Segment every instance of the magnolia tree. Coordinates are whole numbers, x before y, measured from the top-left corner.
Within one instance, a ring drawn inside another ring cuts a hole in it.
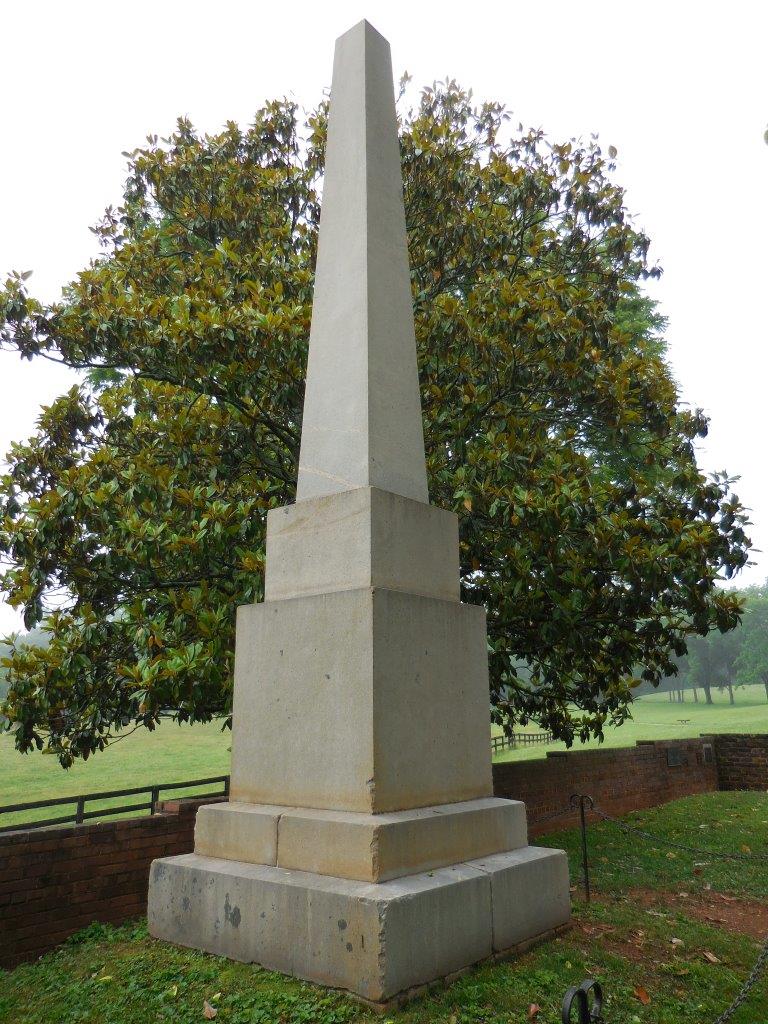
[[[83,381],[42,412],[36,435],[12,448],[0,495],[0,549],[4,555],[3,590],[30,627],[46,621],[51,640],[45,648],[15,645],[8,662],[10,688],[5,708],[19,750],[47,747],[66,765],[105,746],[119,729],[154,726],[161,716],[202,722],[230,714],[235,607],[262,598],[266,511],[294,500],[323,164],[326,113],[322,107],[302,123],[293,104],[275,101],[260,111],[247,132],[231,122],[216,136],[201,136],[183,119],[172,136],[132,152],[123,201],[95,229],[104,252],[49,306],[32,298],[24,275],[11,274],[0,294],[0,343],[28,359],[52,359],[81,371]],[[431,500],[460,515],[462,597],[487,607],[493,716],[508,727],[533,720],[569,742],[626,718],[634,681],[658,681],[685,650],[687,634],[735,626],[739,600],[715,585],[747,561],[746,517],[725,473],[707,480],[696,467],[693,442],[707,432],[703,414],[682,408],[663,354],[660,320],[638,286],[659,271],[647,264],[648,239],[634,227],[612,176],[614,151],[603,152],[597,140],[551,144],[541,132],[513,128],[500,105],[473,106],[468,95],[452,83],[424,90],[416,108],[402,115],[401,136],[413,295]]]

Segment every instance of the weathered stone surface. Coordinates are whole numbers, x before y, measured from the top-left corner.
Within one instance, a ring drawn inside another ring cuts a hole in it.
[[[485,617],[483,608],[386,590],[359,589],[248,606],[238,610],[232,750],[232,800],[379,813],[492,796]]]
[[[289,810],[280,817],[278,866],[358,880],[380,882],[470,860],[523,846],[527,842],[524,806],[520,803],[490,798],[429,808],[375,815],[304,809]]]
[[[493,947],[496,952],[507,950],[536,934],[540,934],[568,922],[570,913],[569,878],[567,857],[564,851],[528,846],[520,849],[474,861],[474,866],[488,873],[492,883],[493,927]]]
[[[195,852],[202,855],[250,863],[271,864],[286,868],[365,881],[383,881],[522,847],[527,843],[525,809],[521,802],[488,798],[459,803],[376,815],[355,812],[267,806],[241,803],[221,803],[202,808],[197,821]]]
[[[424,502],[428,499],[400,161],[389,45],[367,22],[361,22],[337,40],[334,66],[297,491],[297,501],[361,486],[373,486]]]
[[[153,936],[246,962],[254,962],[319,983],[345,988],[371,1001],[382,1002],[406,990],[444,976],[483,959],[502,948],[494,940],[494,917],[514,917],[515,925],[495,932],[500,942],[508,935],[524,935],[527,940],[569,920],[567,904],[546,915],[546,925],[534,910],[528,891],[532,876],[526,865],[537,862],[537,880],[548,886],[560,882],[558,852],[529,849],[377,884],[352,881],[269,866],[251,865],[191,855],[154,861],[150,881],[149,931]]]
[[[440,601],[382,590],[374,592],[374,797],[372,810],[379,812],[467,800],[494,794],[488,736],[490,727],[486,622],[484,607]]]
[[[195,852],[201,855],[217,858],[224,858],[250,863],[277,864],[278,823],[285,808],[268,805],[233,802],[204,805],[198,810],[195,826]]]
[[[453,601],[459,601],[459,548],[457,515],[377,488],[357,488],[271,510],[267,517],[265,600],[271,601],[339,590],[369,587],[397,590]]]

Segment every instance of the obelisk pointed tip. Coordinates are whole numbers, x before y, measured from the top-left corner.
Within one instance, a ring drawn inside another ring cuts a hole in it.
[[[337,44],[343,39],[353,36],[353,34],[358,34],[362,36],[372,36],[377,38],[388,44],[388,40],[366,19],[362,19],[336,39]]]

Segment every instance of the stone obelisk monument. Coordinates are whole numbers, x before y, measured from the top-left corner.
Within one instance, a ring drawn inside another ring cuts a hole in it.
[[[388,43],[364,21],[336,41],[325,178],[296,503],[268,513],[265,602],[238,609],[230,801],[199,809],[194,853],[153,862],[149,901],[150,932],[158,937],[342,988],[378,1004],[556,929],[570,917],[567,866],[563,852],[528,846],[524,804],[492,797],[485,610],[460,603],[457,517],[428,503],[398,138]]]

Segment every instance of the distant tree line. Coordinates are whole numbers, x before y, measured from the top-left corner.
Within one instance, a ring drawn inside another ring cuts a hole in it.
[[[12,644],[0,639],[0,701],[5,699],[9,686],[8,679],[8,669],[3,663],[5,658],[9,658],[12,653]],[[48,635],[43,628],[35,628],[23,634],[18,638],[25,643],[37,647],[45,647],[48,643]]]
[[[731,705],[735,703],[734,688],[745,685],[762,684],[768,701],[768,581],[761,586],[740,591],[745,605],[742,622],[736,629],[723,633],[713,631],[704,636],[693,636],[687,641],[688,653],[677,660],[678,674],[664,677],[658,688],[659,692],[670,692],[670,699],[683,701],[687,690],[694,700],[712,704],[712,690],[727,691]],[[636,697],[654,692],[654,687],[644,684],[636,690]]]

